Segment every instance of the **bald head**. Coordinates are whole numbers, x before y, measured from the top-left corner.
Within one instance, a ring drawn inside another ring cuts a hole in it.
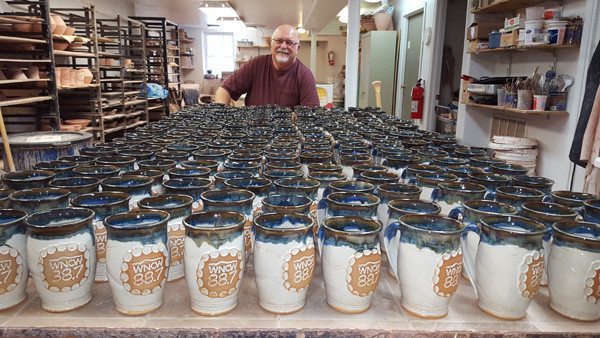
[[[299,46],[299,38],[296,29],[290,25],[281,25],[275,29],[272,35],[271,48],[273,64],[277,70],[284,70],[289,68],[295,62]]]
[[[272,38],[278,37],[283,35],[284,36],[292,37],[296,42],[299,40],[298,35],[296,30],[293,26],[285,24],[281,25],[276,28],[272,35]]]

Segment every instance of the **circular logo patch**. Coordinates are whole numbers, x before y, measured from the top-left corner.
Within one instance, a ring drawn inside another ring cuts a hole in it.
[[[170,259],[170,267],[183,263],[184,255],[185,228],[183,224],[177,224],[169,227],[168,232],[169,245]]]
[[[381,254],[378,248],[371,250],[365,250],[361,252],[356,252],[350,259],[347,271],[347,277],[348,289],[355,295],[363,297],[372,294],[375,290],[377,288],[380,277],[381,263]]]
[[[239,286],[243,272],[243,256],[242,252],[234,248],[230,249],[223,249],[205,254],[201,257],[197,270],[197,282],[201,293],[212,298],[222,298],[234,293]]]
[[[522,296],[528,298],[532,298],[539,289],[541,279],[544,269],[544,256],[543,251],[534,251],[532,254],[528,254],[524,257],[519,270],[518,286]]]
[[[137,295],[148,295],[157,292],[165,284],[168,271],[167,248],[163,243],[135,247],[135,248],[126,252],[123,258],[121,269],[121,280],[125,289],[132,294]]]
[[[14,289],[20,280],[23,269],[23,260],[21,256],[14,248],[5,245],[0,247],[0,295],[1,295]]]
[[[434,285],[434,292],[441,297],[449,297],[456,292],[459,284],[459,280],[462,270],[462,258],[463,256],[461,248],[457,250],[453,250],[449,253],[445,253],[439,258],[435,269],[433,281]]]
[[[588,269],[586,281],[585,290],[586,300],[591,303],[600,304],[600,261],[593,261]]]
[[[286,254],[283,265],[283,274],[284,286],[291,291],[300,291],[306,288],[310,285],[313,276],[315,261],[315,250],[314,246],[311,242],[309,245],[304,245],[299,248],[295,248]]]
[[[90,252],[84,244],[68,243],[49,246],[41,251],[38,258],[38,262],[42,275],[42,280],[45,287],[49,290],[55,292],[67,292],[76,289],[85,283],[88,280],[90,263],[89,260],[90,256]]]
[[[94,221],[94,231],[96,242],[96,252],[97,262],[102,263],[106,263],[106,253],[107,231],[104,226],[102,221]]]

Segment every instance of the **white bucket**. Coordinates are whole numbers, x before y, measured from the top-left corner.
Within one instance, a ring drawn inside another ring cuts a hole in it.
[[[539,20],[543,18],[545,8],[543,7],[527,7],[526,10],[526,16],[527,20],[531,21],[534,20]]]
[[[550,38],[550,44],[562,45],[564,41],[564,37],[566,32],[566,28],[568,24],[568,21],[554,21],[546,21],[544,28],[549,32]]]
[[[526,44],[530,44],[534,43],[535,37],[542,33],[544,22],[544,20],[527,20],[529,21],[525,21],[525,36],[524,43]]]

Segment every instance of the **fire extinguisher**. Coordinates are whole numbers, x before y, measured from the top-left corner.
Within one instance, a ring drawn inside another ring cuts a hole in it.
[[[412,101],[411,102],[411,116],[410,114],[411,119],[422,119],[423,115],[424,95],[425,91],[421,83],[423,79],[419,79],[414,87],[412,87],[411,96]]]
[[[329,65],[334,65],[334,53],[333,51],[329,51],[328,54],[328,59]]]

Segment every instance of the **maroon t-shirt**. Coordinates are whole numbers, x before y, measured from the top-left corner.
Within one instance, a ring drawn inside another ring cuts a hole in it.
[[[222,87],[226,89],[233,100],[237,100],[242,94],[247,93],[245,100],[245,105],[258,105],[275,104],[283,106],[292,107],[297,105],[306,106],[319,106],[319,100],[316,89],[314,77],[309,69],[297,59],[290,68],[281,71],[276,69],[273,64],[271,55],[263,55],[252,59],[237,70],[228,78],[223,82]]]

